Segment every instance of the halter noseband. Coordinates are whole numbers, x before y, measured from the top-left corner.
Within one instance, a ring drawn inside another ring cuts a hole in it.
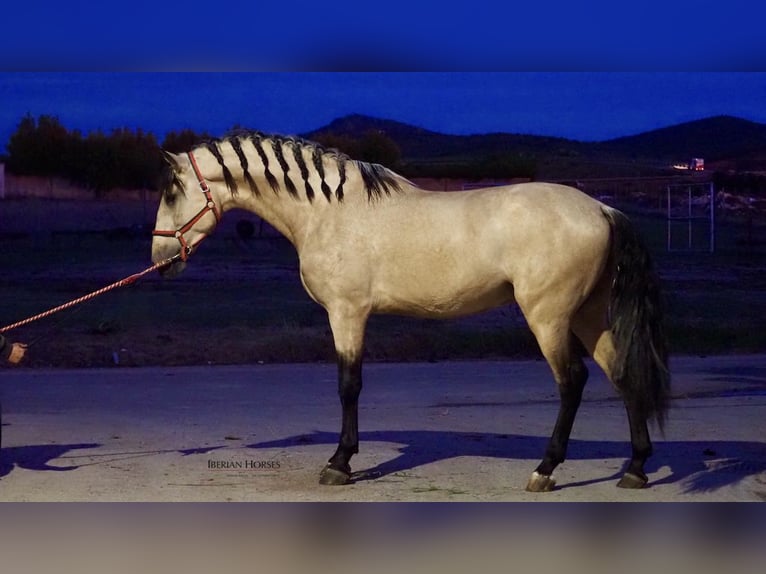
[[[180,259],[185,262],[194,249],[207,235],[203,233],[197,242],[189,244],[183,235],[193,228],[208,212],[212,212],[215,218],[217,224],[221,219],[221,213],[218,207],[212,198],[210,189],[200,171],[193,153],[190,150],[187,154],[202,191],[207,201],[206,205],[194,216],[185,224],[176,230],[153,230],[152,236],[173,237],[177,239],[181,246]]]

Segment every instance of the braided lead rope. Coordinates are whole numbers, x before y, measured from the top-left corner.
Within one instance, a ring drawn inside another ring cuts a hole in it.
[[[92,299],[114,289],[130,285],[145,275],[169,265],[180,259],[180,254],[165,260],[164,260],[153,265],[138,273],[134,274],[102,288],[44,312],[15,323],[0,328],[0,333],[3,333],[46,317]]]

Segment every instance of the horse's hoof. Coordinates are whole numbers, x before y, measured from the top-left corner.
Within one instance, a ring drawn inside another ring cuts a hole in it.
[[[550,476],[546,476],[534,471],[531,476],[526,486],[526,490],[530,492],[548,492],[554,489],[556,482]]]
[[[321,471],[319,479],[319,483],[323,485],[330,485],[334,486],[347,484],[350,480],[350,473],[337,469],[333,468],[328,465]]]
[[[645,487],[648,481],[648,478],[644,476],[644,477],[631,473],[625,473],[616,486],[620,488],[633,489],[640,489]]]

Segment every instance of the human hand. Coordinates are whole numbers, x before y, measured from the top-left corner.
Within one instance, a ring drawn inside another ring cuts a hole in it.
[[[11,350],[10,354],[8,358],[8,362],[12,364],[17,364],[21,362],[25,355],[28,347],[26,344],[17,342],[12,344]]]

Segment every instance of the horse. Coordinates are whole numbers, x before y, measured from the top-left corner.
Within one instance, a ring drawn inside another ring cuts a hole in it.
[[[212,232],[225,212],[237,208],[255,213],[286,237],[298,252],[300,281],[310,297],[327,311],[336,353],[342,424],[337,448],[318,476],[322,485],[342,485],[353,481],[350,460],[358,450],[358,405],[362,384],[363,347],[366,324],[371,314],[392,314],[428,318],[452,318],[517,303],[552,372],[560,397],[558,416],[543,457],[526,484],[527,491],[542,492],[554,489],[553,470],[565,460],[568,442],[588,375],[584,359],[589,354],[623,398],[629,425],[632,455],[616,486],[641,489],[649,482],[643,466],[653,450],[647,423],[655,421],[662,431],[669,403],[670,379],[662,316],[660,285],[648,250],[627,216],[574,188],[551,183],[535,182],[454,192],[427,191],[392,170],[375,163],[354,160],[342,152],[302,138],[245,130],[200,144],[183,154],[162,152],[165,159],[152,246],[152,261],[177,260],[160,272],[168,279],[183,271],[192,252]]]

